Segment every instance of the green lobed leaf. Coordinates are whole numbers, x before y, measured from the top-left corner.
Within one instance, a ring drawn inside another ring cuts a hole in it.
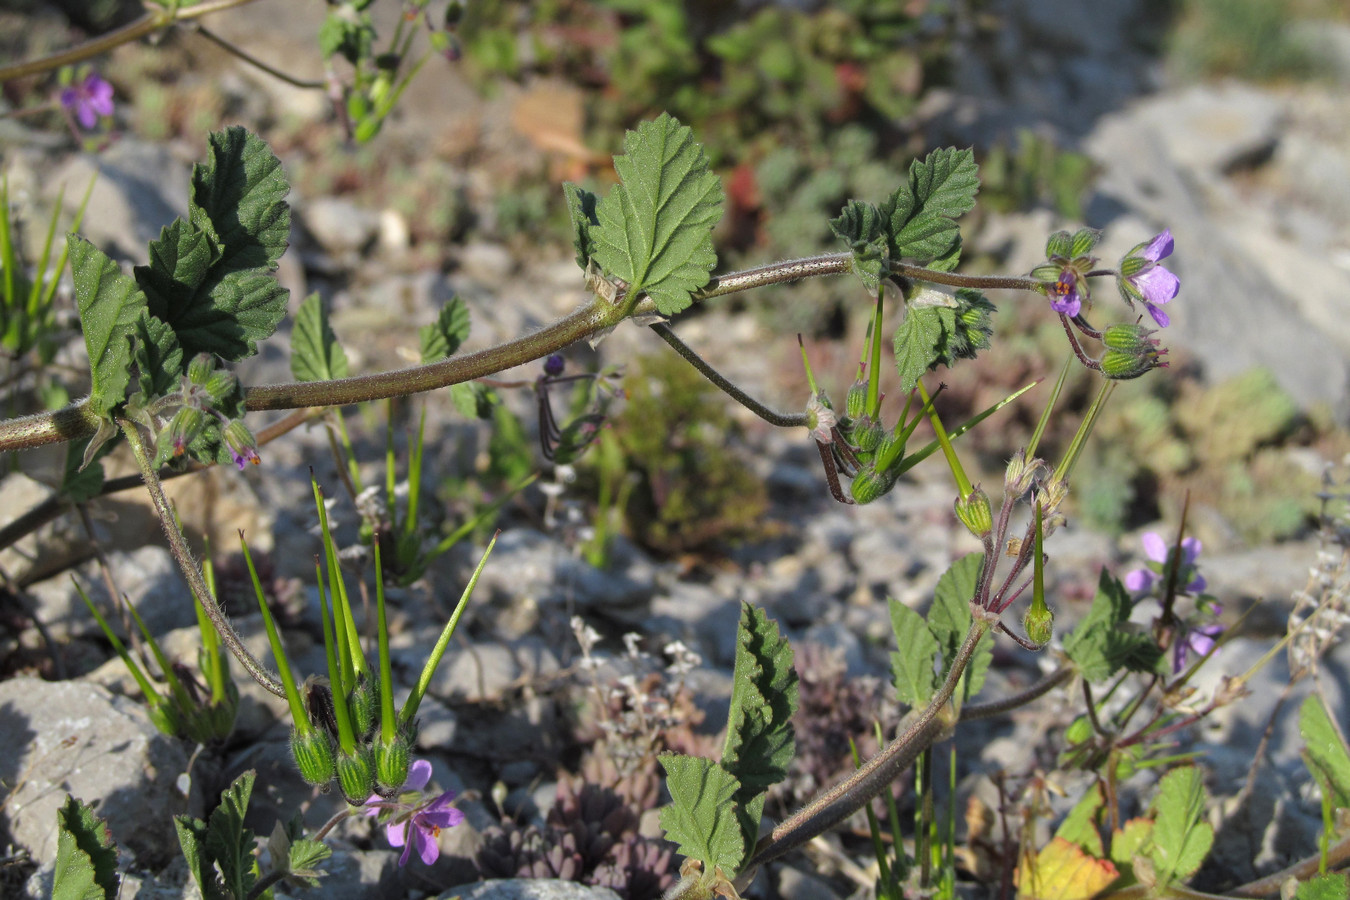
[[[922,616],[894,598],[888,598],[892,626],[898,650],[891,653],[892,672],[899,700],[911,707],[920,708],[926,705],[935,693],[938,682],[934,662],[940,651],[938,642]]]
[[[1307,697],[1300,708],[1299,729],[1306,745],[1304,756],[1305,762],[1334,808],[1350,808],[1350,755],[1320,696],[1315,694]]]
[[[1298,885],[1294,894],[1295,900],[1350,900],[1350,876],[1343,872],[1336,872],[1317,875]]]
[[[934,600],[927,617],[927,624],[942,650],[944,679],[973,622],[970,603],[976,592],[983,562],[983,553],[967,554],[958,560],[941,576],[935,590]],[[966,698],[975,696],[982,686],[992,659],[993,635],[987,631],[977,645],[964,674],[966,685],[964,694]]]
[[[280,162],[263,140],[240,126],[232,126],[210,135],[210,161],[194,167],[189,211],[191,222],[197,229],[215,235],[221,254],[216,264],[228,271],[273,268],[287,247],[290,227],[290,210],[285,198],[290,188]]]
[[[202,351],[213,353],[229,361],[238,361],[256,353],[256,343],[270,336],[285,315],[289,290],[280,286],[270,269],[226,270],[219,278],[206,285],[206,303],[200,303],[171,321],[189,359]]]
[[[52,900],[114,900],[118,894],[120,878],[117,872],[117,852],[105,821],[96,816],[92,808],[68,794],[65,802],[58,812],[58,839],[53,881]]]
[[[131,364],[129,340],[146,305],[146,298],[133,279],[123,274],[115,262],[85,239],[72,234],[68,239],[75,295],[91,369],[91,385],[90,408],[100,416],[107,417],[113,409],[125,400],[131,376]]]
[[[705,873],[712,873],[718,866],[728,873],[737,872],[745,857],[746,849],[733,798],[741,786],[733,775],[712,760],[675,754],[662,754],[659,759],[667,775],[667,787],[673,802],[660,810],[660,823],[666,833],[666,839],[676,843],[682,856],[703,862]]]
[[[584,271],[595,251],[595,242],[591,230],[599,225],[596,209],[598,199],[595,194],[570,182],[565,182],[563,187],[567,209],[573,229],[573,245],[577,252],[577,263]]]
[[[202,895],[205,900],[224,900],[225,895],[205,847],[207,824],[202,820],[186,815],[179,815],[174,817],[175,828],[186,864]]]
[[[710,233],[722,216],[723,191],[717,175],[709,170],[707,158],[691,131],[665,112],[655,120],[643,123],[624,137],[624,154],[613,161],[621,180],[595,208],[600,227],[588,229],[595,244],[593,256],[607,274],[626,280],[631,297],[645,291],[662,314],[669,315],[689,307],[692,293],[708,283],[716,258]]]
[[[758,837],[759,823],[767,791],[785,778],[794,754],[795,740],[791,720],[798,703],[798,678],[793,666],[793,654],[790,644],[765,612],[744,602],[737,633],[737,647],[727,733],[720,765],[740,783],[733,799],[740,819],[745,846],[752,846]]]
[[[1214,833],[1210,823],[1200,821],[1204,811],[1205,795],[1202,773],[1195,766],[1184,766],[1168,772],[1160,782],[1159,791],[1152,804],[1155,812],[1152,844],[1149,852],[1160,886],[1192,875],[1202,864],[1213,843]]]
[[[256,774],[252,769],[241,774],[221,795],[221,803],[211,814],[208,822],[203,847],[222,877],[225,890],[237,897],[246,897],[255,882],[253,851],[255,837],[252,831],[244,827],[244,820]]]
[[[303,301],[296,315],[292,330],[290,366],[292,374],[298,381],[317,381],[344,378],[348,375],[348,361],[346,355],[330,325],[325,307],[318,293],[314,291]]]
[[[849,200],[840,215],[830,221],[830,228],[849,248],[853,256],[852,270],[862,281],[869,293],[874,295],[880,290],[881,282],[889,274],[889,250],[885,219],[878,208],[873,204]]]
[[[318,878],[325,874],[317,868],[317,864],[331,856],[331,848],[322,842],[304,838],[302,815],[298,813],[287,822],[277,821],[267,845],[274,869],[284,872],[287,881],[313,887],[318,885]]]
[[[896,367],[901,379],[901,391],[905,393],[913,390],[918,381],[939,359],[939,350],[945,333],[954,325],[955,318],[952,310],[941,307],[917,307],[909,306],[893,337],[893,344]]]
[[[182,349],[172,328],[147,310],[143,310],[134,330],[132,357],[137,367],[139,388],[146,399],[160,397],[177,389],[184,369]]]
[[[1064,638],[1064,651],[1077,664],[1085,679],[1095,682],[1108,678],[1123,666],[1133,671],[1151,672],[1163,654],[1149,635],[1125,626],[1133,604],[1122,584],[1103,569],[1100,575],[1098,589],[1090,609],[1074,630]]]
[[[881,208],[889,226],[890,253],[892,258],[907,258],[922,263],[950,255],[959,238],[959,228],[953,220],[973,208],[979,187],[978,170],[971,149],[946,148],[933,151],[922,162],[915,160],[910,166],[908,182],[901,185]]]
[[[172,320],[179,310],[192,305],[198,290],[207,279],[213,266],[219,258],[217,247],[208,233],[179,218],[161,230],[160,237],[149,244],[149,265],[134,267],[134,276],[147,298],[149,310],[153,315],[167,322]]]
[[[452,356],[469,336],[471,324],[468,306],[461,298],[455,295],[441,308],[435,322],[419,329],[422,363],[429,363]]]

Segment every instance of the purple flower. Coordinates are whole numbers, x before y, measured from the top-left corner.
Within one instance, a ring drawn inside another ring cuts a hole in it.
[[[442,829],[453,827],[464,821],[464,813],[450,805],[456,796],[453,791],[447,791],[429,800],[411,807],[402,803],[393,804],[392,808],[398,810],[386,827],[386,836],[391,846],[404,848],[399,861],[400,866],[406,865],[414,848],[425,865],[434,864],[440,855],[439,834]],[[421,791],[430,780],[432,768],[428,761],[418,759],[411,764],[407,780],[402,787],[403,791]],[[365,815],[372,816],[391,808],[390,803],[373,794],[367,801]]]
[[[259,464],[261,460],[256,450],[256,441],[252,434],[242,422],[236,419],[228,422],[223,431],[223,436],[234,463],[240,471],[244,470],[246,463]]]
[[[1172,671],[1174,675],[1178,675],[1186,668],[1188,655],[1192,653],[1202,658],[1216,651],[1216,639],[1225,629],[1219,622],[1195,627],[1188,630],[1182,639],[1177,640],[1172,648],[1173,652]],[[1216,604],[1214,611],[1219,611]]]
[[[1124,579],[1125,588],[1135,595],[1145,594],[1161,581],[1171,548],[1161,536],[1154,532],[1143,534],[1142,541],[1146,555],[1155,564],[1128,572]],[[1205,589],[1207,582],[1196,570],[1194,564],[1203,546],[1197,538],[1188,537],[1181,541],[1181,577],[1190,577],[1182,590],[1188,593],[1197,593]]]
[[[1159,261],[1171,255],[1175,246],[1170,229],[1166,229],[1145,245],[1140,245],[1122,262],[1121,269],[1120,289],[1127,302],[1141,301],[1160,328],[1170,324],[1170,317],[1158,307],[1174,299],[1179,291],[1179,280],[1175,274],[1160,265]]]
[[[62,89],[60,96],[61,105],[74,114],[82,127],[87,130],[92,130],[97,124],[98,116],[110,116],[113,112],[113,89],[109,82],[90,72],[80,84]]]
[[[1071,318],[1079,314],[1086,291],[1086,285],[1078,271],[1070,267],[1064,267],[1049,293],[1052,309]]]

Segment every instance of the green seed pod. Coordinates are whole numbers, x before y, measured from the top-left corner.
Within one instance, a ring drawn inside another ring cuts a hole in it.
[[[187,371],[188,380],[194,384],[205,385],[215,368],[214,357],[208,353],[198,353],[189,363]]]
[[[298,769],[307,783],[320,786],[328,786],[336,772],[334,746],[331,738],[326,732],[319,730],[311,731],[307,734],[302,734],[293,728],[291,740],[291,748]]]
[[[866,406],[868,382],[864,380],[858,380],[851,385],[846,395],[846,414],[849,418],[857,419],[864,415]]]
[[[888,493],[894,486],[896,482],[896,477],[869,468],[862,471],[853,479],[850,489],[853,499],[860,505],[872,502]]]
[[[1029,608],[1023,619],[1023,627],[1027,636],[1033,643],[1042,648],[1048,644],[1054,635],[1054,613],[1042,602]]]
[[[349,804],[358,806],[364,803],[373,793],[375,782],[370,750],[364,747],[358,749],[355,755],[339,754],[336,761],[337,776],[341,792]]]
[[[372,687],[368,679],[363,675],[358,678],[358,682],[349,699],[349,707],[352,713],[354,731],[359,739],[363,741],[369,740],[379,723],[379,695]]]
[[[1158,356],[1156,352],[1144,352],[1137,355],[1133,352],[1118,350],[1107,350],[1100,361],[1101,371],[1108,378],[1114,380],[1128,380],[1136,378],[1159,366]]]
[[[388,745],[378,744],[375,749],[376,765],[376,791],[383,797],[395,797],[408,778],[410,755],[408,744],[399,737],[395,737],[394,741]]]
[[[870,453],[877,450],[886,434],[880,423],[862,419],[852,432],[851,439],[858,450],[864,453]]]
[[[975,537],[982,539],[992,532],[992,513],[990,501],[978,484],[965,499],[958,498],[954,504],[957,517]]]

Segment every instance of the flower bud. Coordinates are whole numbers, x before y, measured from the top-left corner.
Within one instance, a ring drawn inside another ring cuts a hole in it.
[[[337,776],[340,789],[347,802],[353,805],[359,805],[365,802],[373,792],[375,781],[369,748],[359,747],[355,755],[339,754],[336,761]]]
[[[956,499],[954,506],[957,517],[976,538],[983,539],[992,532],[992,513],[990,501],[978,484],[967,497]]]
[[[565,369],[565,359],[562,354],[554,353],[545,358],[543,366],[545,375],[551,378],[555,378],[561,375]]]
[[[291,749],[297,766],[303,778],[311,785],[326,786],[333,778],[336,772],[334,747],[331,736],[325,731],[315,730],[302,734],[299,730],[293,729],[291,739]]]
[[[375,748],[376,764],[376,790],[381,796],[392,797],[396,795],[407,780],[410,762],[409,744],[400,737],[396,737],[389,745],[379,743]]]
[[[167,429],[161,433],[160,441],[168,441],[167,454],[172,457],[181,456],[200,432],[205,422],[205,412],[194,406],[182,406],[174,415]]]
[[[1107,350],[1099,363],[1104,376],[1113,380],[1129,380],[1139,377],[1153,369],[1167,366],[1166,361],[1160,361],[1158,351],[1147,351],[1139,354],[1122,350]]]
[[[260,458],[256,450],[257,443],[250,430],[245,426],[241,420],[236,419],[231,421],[224,427],[223,436],[237,468],[242,471],[247,461],[255,465],[260,464]]]
[[[1038,474],[1044,467],[1044,462],[1036,457],[1029,461],[1026,458],[1026,452],[1024,448],[1018,450],[1009,461],[1005,474],[1005,492],[1009,497],[1020,498],[1030,490]]]
[[[212,373],[203,386],[204,390],[215,404],[221,404],[234,395],[238,387],[238,382],[234,373],[227,370],[219,370]]]
[[[851,495],[857,504],[866,504],[872,502],[888,493],[895,485],[897,477],[869,468],[858,473],[853,480],[850,487]]]
[[[1045,604],[1043,599],[1029,607],[1023,619],[1023,628],[1029,640],[1039,647],[1043,647],[1049,643],[1054,633],[1054,614]]]
[[[349,699],[349,707],[352,713],[353,727],[358,739],[367,740],[379,723],[379,697],[368,679],[363,675],[358,678],[358,682]]]
[[[859,424],[852,433],[851,438],[858,450],[864,453],[871,453],[879,448],[886,433],[880,423],[864,419]]]
[[[1084,228],[1076,232],[1070,240],[1070,256],[1076,259],[1084,257],[1094,249],[1101,237],[1100,229]]]
[[[1107,327],[1102,336],[1102,343],[1109,349],[1138,353],[1142,351],[1149,351],[1158,346],[1158,340],[1151,337],[1157,331],[1134,323],[1117,323]]]
[[[1052,259],[1056,257],[1065,258],[1072,256],[1072,236],[1066,231],[1057,231],[1048,238],[1046,249],[1046,257]]]
[[[203,352],[196,355],[189,363],[187,370],[187,378],[192,384],[205,385],[215,368],[214,358],[211,354]]]
[[[849,418],[857,419],[864,415],[866,408],[868,381],[861,379],[851,385],[846,396],[846,414]]]

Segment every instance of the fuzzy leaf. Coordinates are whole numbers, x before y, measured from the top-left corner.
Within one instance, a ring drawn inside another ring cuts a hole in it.
[[[1309,770],[1334,808],[1350,808],[1350,755],[1319,695],[1313,694],[1306,698],[1300,709],[1299,730],[1305,742],[1304,760]]]
[[[290,366],[293,376],[299,381],[315,381],[345,378],[348,374],[348,361],[346,355],[330,325],[325,307],[318,293],[314,292],[303,301],[296,315],[292,330]]]
[[[149,265],[134,267],[134,276],[146,295],[150,313],[167,323],[183,309],[191,306],[199,288],[207,279],[219,255],[210,235],[180,218],[161,230],[160,237],[149,245]]]
[[[621,181],[596,208],[599,227],[588,230],[595,243],[593,256],[607,274],[627,281],[630,298],[643,291],[651,297],[662,314],[669,315],[689,307],[692,293],[705,285],[717,260],[710,233],[722,216],[723,193],[719,178],[710,170],[701,146],[695,142],[690,130],[665,113],[627,133],[624,143],[625,154],[613,160]]]
[[[1154,822],[1150,819],[1144,818],[1135,818],[1126,822],[1123,828],[1113,831],[1111,845],[1111,856],[1114,862],[1123,867],[1132,866],[1132,859],[1141,853],[1152,838]]]
[[[495,407],[500,404],[500,400],[491,388],[476,382],[463,382],[451,386],[451,399],[457,411],[466,418],[487,420],[493,417]]]
[[[1210,823],[1200,821],[1204,811],[1205,795],[1201,771],[1193,766],[1184,766],[1168,772],[1160,782],[1159,792],[1152,805],[1155,812],[1152,844],[1149,855],[1155,866],[1158,886],[1164,886],[1175,880],[1188,878],[1201,866],[1213,843],[1214,833]]]
[[[935,306],[920,307],[909,306],[893,337],[893,343],[896,366],[901,379],[901,391],[906,393],[913,390],[918,381],[940,358],[940,350],[944,336],[954,328],[955,314],[950,308]]]
[[[1023,855],[1016,879],[1019,900],[1089,900],[1118,878],[1119,872],[1111,862],[1090,856],[1075,844],[1060,837],[1054,837],[1036,856]]]
[[[129,339],[146,304],[146,298],[133,279],[123,274],[115,262],[83,238],[72,234],[68,240],[75,295],[91,368],[91,385],[90,408],[104,418],[125,399],[131,376],[131,367]]]
[[[1124,665],[1132,671],[1151,671],[1161,656],[1161,651],[1149,635],[1125,627],[1132,604],[1122,584],[1103,569],[1100,575],[1098,591],[1088,612],[1073,631],[1064,638],[1064,651],[1076,663],[1086,679],[1095,682],[1108,678]]]
[[[169,322],[177,334],[186,357],[190,358],[201,352],[210,352],[230,361],[238,361],[256,353],[256,342],[271,335],[285,314],[289,291],[279,285],[269,269],[224,271],[205,285],[192,306],[178,311]]]
[[[419,329],[422,363],[429,363],[452,356],[469,336],[471,326],[469,310],[466,303],[457,295],[452,297],[440,310],[435,322]]]
[[[58,842],[53,881],[52,900],[114,900],[118,893],[120,878],[117,872],[117,852],[105,821],[96,816],[92,808],[68,794],[66,802],[58,811]]]
[[[186,864],[202,895],[205,900],[224,900],[225,896],[205,846],[207,825],[204,821],[185,815],[174,816],[175,828]]]
[[[1315,876],[1297,886],[1294,896],[1296,900],[1350,900],[1350,876],[1342,872],[1337,872]]]
[[[667,787],[673,803],[661,809],[660,822],[666,833],[666,838],[678,845],[678,852],[688,858],[703,861],[705,872],[712,872],[717,866],[728,872],[736,872],[744,859],[746,850],[733,798],[740,787],[735,777],[715,762],[703,758],[664,753],[659,759],[667,774]]]
[[[215,235],[221,254],[216,264],[228,271],[274,268],[287,246],[290,226],[290,211],[285,199],[290,187],[280,162],[263,140],[240,126],[231,126],[210,136],[210,162],[194,166],[189,218],[197,229]]]
[[[182,349],[172,328],[144,309],[133,333],[133,347],[132,356],[137,367],[139,388],[147,400],[162,396],[177,389],[184,369]]]
[[[237,897],[246,897],[255,882],[253,850],[255,834],[243,825],[256,773],[250,770],[242,774],[222,793],[220,805],[211,813],[206,831],[204,847],[223,879],[225,889]]]
[[[973,208],[979,187],[978,170],[971,149],[946,148],[933,151],[922,162],[915,160],[910,166],[908,182],[896,190],[881,209],[889,224],[891,258],[907,258],[923,263],[951,254],[954,244],[959,241],[959,228],[953,220]]]
[[[734,799],[741,822],[745,846],[751,846],[758,837],[759,822],[767,790],[785,778],[794,753],[795,743],[791,719],[797,708],[799,679],[792,665],[793,655],[788,641],[780,635],[778,627],[764,612],[748,604],[743,604],[737,635],[737,648],[727,734],[720,765],[740,783]]]
[[[873,204],[850,200],[837,218],[830,220],[830,228],[849,248],[853,255],[852,270],[862,281],[869,293],[874,295],[880,290],[881,282],[889,274],[889,253],[886,222],[879,209]]]
[[[943,679],[969,630],[973,619],[969,604],[975,595],[984,555],[973,552],[956,561],[939,580],[935,592],[933,604],[928,614],[928,627],[943,650]],[[982,686],[992,658],[993,636],[987,631],[978,643],[964,674],[966,681],[965,698],[976,696]]]
[[[934,694],[937,686],[937,675],[933,662],[940,652],[939,644],[922,616],[894,598],[888,598],[892,626],[898,650],[891,653],[892,672],[899,700],[911,707],[918,708],[925,706]]]
[[[573,245],[577,252],[576,260],[581,268],[585,269],[595,251],[595,241],[590,231],[599,225],[596,209],[598,199],[595,194],[570,182],[566,182],[563,186],[566,204],[573,230]]]

